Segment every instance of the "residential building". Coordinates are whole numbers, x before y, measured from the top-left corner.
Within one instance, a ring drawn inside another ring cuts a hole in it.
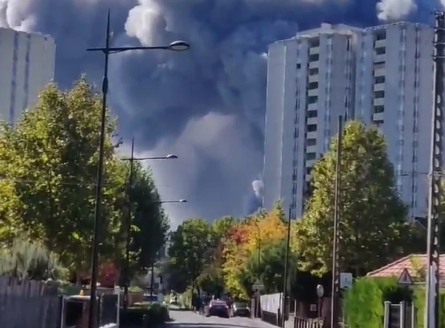
[[[264,196],[263,207],[270,209],[276,200],[281,199],[285,207],[291,206],[295,218],[302,216],[310,184],[311,170],[315,162],[329,147],[331,137],[337,134],[337,122],[339,114],[360,119],[366,123],[379,126],[387,141],[389,158],[394,165],[400,196],[409,207],[411,217],[421,217],[426,215],[427,189],[431,133],[431,113],[433,102],[433,44],[434,30],[426,25],[402,22],[363,29],[342,25],[322,24],[321,28],[299,33],[295,38],[274,43],[269,48],[268,78],[265,133],[264,182]]]
[[[338,116],[352,112],[353,102],[353,79],[355,67],[354,49],[356,36],[359,29],[344,25],[323,24],[320,28],[299,33],[295,38],[274,43],[269,48],[265,134],[265,149],[263,179],[264,185],[263,208],[271,208],[276,201],[281,199],[284,208],[291,206],[293,217],[298,218],[302,215],[306,199],[305,195],[309,192],[311,172],[314,164],[329,147],[331,137],[337,133]]]
[[[433,106],[434,77],[434,29],[427,25],[404,22],[397,23],[367,28],[360,33],[358,41],[358,52],[356,65],[355,102],[355,116],[368,124],[377,125],[385,137],[388,148],[388,155],[395,168],[398,191],[410,210],[410,217],[425,217],[427,213],[429,158],[431,150],[431,118]]]
[[[55,45],[54,41],[51,37],[39,34],[34,34],[12,30],[7,28],[0,28],[0,108],[0,119],[15,124],[24,110],[36,102],[39,92],[54,78],[55,56]]]

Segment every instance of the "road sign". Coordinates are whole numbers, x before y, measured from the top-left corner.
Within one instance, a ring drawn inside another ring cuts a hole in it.
[[[353,282],[353,277],[352,273],[347,272],[344,272],[340,273],[340,288],[343,289],[348,289],[352,288]]]
[[[260,291],[264,290],[264,286],[258,279],[252,286],[252,290],[255,291],[257,290]]]
[[[412,285],[413,283],[412,277],[411,276],[406,268],[405,267],[398,279],[398,284],[403,285]]]

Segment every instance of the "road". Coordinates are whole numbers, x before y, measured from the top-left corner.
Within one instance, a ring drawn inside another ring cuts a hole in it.
[[[230,318],[207,317],[188,311],[170,311],[170,315],[174,321],[168,324],[168,328],[275,328],[277,327],[268,324],[256,319],[234,317]]]

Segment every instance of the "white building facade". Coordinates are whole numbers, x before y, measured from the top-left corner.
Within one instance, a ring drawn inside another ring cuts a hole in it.
[[[434,97],[434,29],[427,25],[402,22],[365,29],[359,36],[356,83],[355,112],[356,117],[368,124],[377,125],[385,137],[388,148],[388,156],[394,166],[397,183],[397,187],[401,197],[410,210],[410,217],[426,217],[427,213],[428,183],[428,175],[430,163],[431,143],[431,119]]]
[[[331,137],[337,134],[338,115],[362,119],[365,123],[378,125],[387,140],[389,157],[394,165],[398,188],[401,196],[410,209],[410,217],[425,216],[426,208],[431,132],[431,113],[433,102],[433,45],[434,29],[425,25],[403,22],[364,29],[341,25],[322,24],[322,28],[299,33],[295,39],[280,41],[270,46],[269,53],[266,119],[265,132],[265,152],[263,178],[264,182],[264,208],[269,209],[280,198],[287,209],[291,205],[293,217],[300,218],[303,214],[313,165],[329,147]]]
[[[0,28],[0,119],[15,124],[25,109],[35,104],[39,93],[54,78],[55,56],[55,42],[51,37],[38,34],[32,34],[5,28]]]
[[[264,189],[263,207],[270,209],[277,200],[281,200],[285,209],[292,207],[292,217],[299,218],[303,212],[307,193],[309,192],[311,171],[315,163],[329,147],[331,137],[337,133],[338,116],[351,113],[353,104],[353,80],[355,65],[355,28],[342,25],[323,24],[321,28],[299,33],[296,38],[277,42],[271,45],[269,49],[266,116],[265,131],[265,151],[263,175]]]

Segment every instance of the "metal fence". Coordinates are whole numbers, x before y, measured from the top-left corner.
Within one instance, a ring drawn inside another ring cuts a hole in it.
[[[57,285],[53,283],[48,283],[37,281],[23,280],[7,277],[0,277],[0,327],[15,328],[59,328],[60,322],[61,299],[57,294]]]

